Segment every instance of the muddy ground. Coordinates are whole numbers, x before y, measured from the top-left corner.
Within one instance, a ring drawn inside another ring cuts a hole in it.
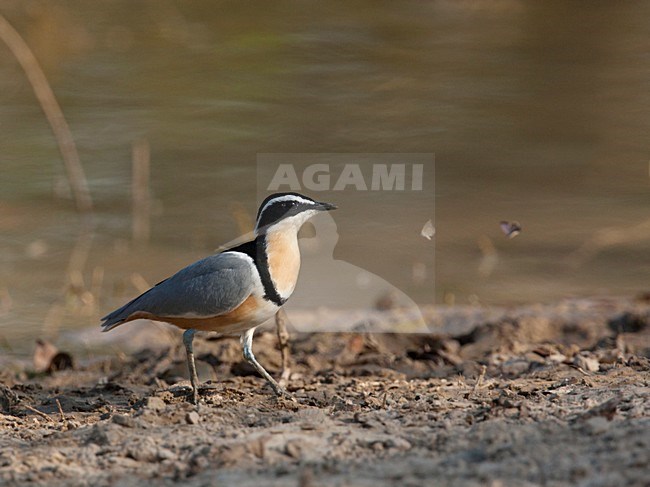
[[[487,319],[458,332],[440,322],[430,335],[317,334],[292,336],[292,374],[287,386],[298,402],[278,399],[242,360],[237,339],[195,340],[200,372],[205,383],[198,408],[186,402],[187,386],[184,357],[180,341],[129,355],[102,357],[76,364],[74,369],[35,374],[25,365],[5,363],[0,376],[0,484],[95,485],[276,485],[280,486],[477,485],[505,486],[544,485],[581,485],[598,486],[647,485],[650,478],[650,304],[646,296],[635,299],[595,299],[503,310]],[[278,374],[280,361],[274,332],[257,335],[254,345],[258,358],[271,373]]]

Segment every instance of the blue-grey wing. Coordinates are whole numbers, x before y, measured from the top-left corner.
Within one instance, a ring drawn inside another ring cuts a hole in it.
[[[102,326],[105,331],[127,319],[131,314],[140,311],[163,317],[211,317],[226,313],[238,307],[252,292],[254,285],[254,268],[252,262],[245,257],[232,252],[226,252],[202,259],[181,270],[117,310],[102,318]]]

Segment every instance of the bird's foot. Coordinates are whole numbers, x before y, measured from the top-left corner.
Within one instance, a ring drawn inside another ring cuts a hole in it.
[[[188,401],[195,405],[199,405],[199,392],[197,387],[191,387],[187,397]]]
[[[194,391],[192,391],[189,397],[189,400],[193,405],[197,405],[198,407],[199,401],[199,396],[198,392]]]
[[[282,387],[278,385],[276,386],[278,387],[274,387],[274,391],[278,397],[285,399],[297,404],[298,402],[295,396]]]

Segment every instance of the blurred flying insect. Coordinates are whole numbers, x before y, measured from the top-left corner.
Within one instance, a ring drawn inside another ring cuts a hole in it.
[[[435,234],[435,228],[433,224],[432,220],[428,220],[423,227],[421,231],[421,235],[427,239],[430,241]]]
[[[500,221],[500,227],[503,232],[507,237],[511,239],[515,237],[521,233],[522,229],[521,225],[516,221],[511,222],[505,221]]]

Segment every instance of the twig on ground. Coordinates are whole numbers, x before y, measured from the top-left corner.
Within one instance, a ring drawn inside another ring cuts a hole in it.
[[[382,409],[385,409],[387,404],[388,395],[388,391],[385,391],[382,400]]]
[[[58,398],[56,399],[55,399],[57,406],[58,409],[61,417],[61,421],[65,422],[66,420],[62,407]]]
[[[39,410],[28,405],[24,405],[25,408],[50,422],[55,423],[55,421],[48,415]]]
[[[472,392],[473,395],[476,394],[481,385],[483,379],[486,373],[487,369],[485,365],[482,365],[480,373],[474,386]]]

